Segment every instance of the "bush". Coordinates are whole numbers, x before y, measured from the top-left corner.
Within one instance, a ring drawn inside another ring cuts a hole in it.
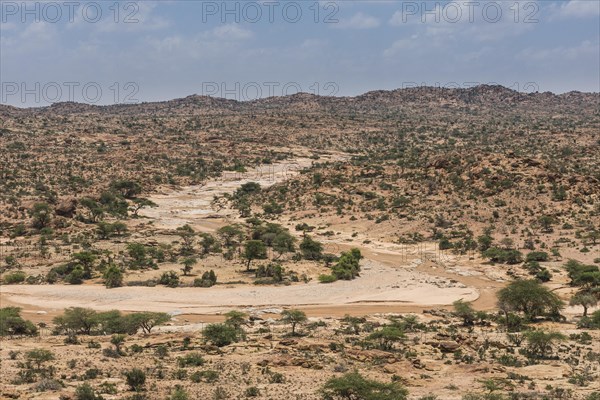
[[[600,310],[598,310],[594,312],[588,317],[584,317],[579,321],[578,326],[579,328],[592,329],[600,329]]]
[[[179,286],[179,278],[178,274],[174,271],[165,271],[161,276],[158,283],[169,287],[174,288]]]
[[[446,238],[444,238],[440,240],[439,245],[439,250],[446,250],[451,249],[454,247],[452,243]]]
[[[348,252],[343,252],[341,256],[337,262],[332,268],[332,275],[336,277],[337,279],[348,280],[354,279],[355,277],[359,276],[360,268],[359,262],[362,257],[360,250],[355,248]]]
[[[226,324],[210,324],[204,329],[203,334],[204,338],[208,341],[219,347],[226,346],[238,340],[238,332],[233,326]]]
[[[395,327],[390,326],[386,326],[379,330],[374,332],[367,336],[367,340],[372,340],[378,343],[377,347],[384,351],[391,351],[394,347],[394,343],[405,340],[405,334],[399,329]]]
[[[107,288],[112,288],[121,287],[123,283],[123,272],[118,266],[114,265],[110,265],[106,270],[103,275],[104,283]]]
[[[31,362],[35,363],[38,371],[40,371],[44,363],[51,361],[55,359],[54,355],[51,351],[44,349],[36,348],[31,350],[26,353],[26,359]]]
[[[213,270],[208,271],[210,272],[204,272],[201,278],[196,278],[193,283],[194,287],[210,287],[214,286],[217,282],[217,277]]]
[[[566,338],[563,334],[556,332],[547,332],[541,331],[535,330],[537,331],[531,331],[524,333],[524,337],[525,337],[528,343],[528,351],[530,355],[534,357],[538,357],[542,358],[546,356],[548,352],[552,350],[552,346],[553,342],[565,340]]]
[[[24,282],[26,278],[26,276],[25,272],[21,271],[16,271],[14,272],[8,273],[3,276],[3,283],[6,284],[16,284]]]
[[[303,258],[307,260],[320,260],[322,257],[323,246],[320,242],[316,241],[309,236],[305,236],[299,246]]]
[[[332,283],[338,280],[337,279],[335,276],[332,275],[322,274],[320,275],[319,275],[318,279],[320,283]]]
[[[168,356],[169,351],[167,347],[164,345],[159,345],[158,347],[157,345],[155,352],[158,358],[161,359],[166,358],[164,357]]]
[[[20,308],[16,307],[7,307],[3,308],[0,308],[0,336],[17,335],[33,336],[37,334],[37,328],[31,321],[25,320],[20,316]]]
[[[455,309],[454,314],[459,318],[463,319],[463,325],[468,326],[473,325],[475,320],[476,314],[470,302],[464,302],[461,298],[453,303],[454,309]]]
[[[212,370],[205,370],[203,371],[197,371],[193,373],[190,377],[190,380],[195,383],[205,382],[206,383],[213,383],[219,380],[219,372]]]
[[[274,263],[270,263],[266,265],[260,265],[257,270],[255,274],[256,278],[271,278],[274,283],[282,282],[283,278],[283,268],[281,265]]]
[[[589,288],[594,287],[600,285],[600,270],[597,266],[593,265],[585,265],[574,260],[570,260],[565,266],[568,272],[568,275],[571,280],[571,284],[575,286],[580,286],[585,288]]]
[[[128,316],[123,316],[120,311],[114,310],[102,312],[96,314],[96,320],[98,323],[100,328],[97,330],[106,334],[126,334],[124,333],[132,334],[136,333],[137,329],[131,322],[131,318]]]
[[[503,249],[495,247],[492,247],[482,253],[485,258],[489,258],[492,262],[496,263],[507,264],[517,264],[522,262],[522,253],[517,250],[511,249]]]
[[[64,279],[67,283],[76,285],[81,284],[82,284],[85,276],[85,273],[82,267],[78,266],[74,268],[73,268],[72,272],[67,275],[66,275]]]
[[[398,383],[392,383],[388,384],[366,379],[357,372],[344,374],[344,375],[338,378],[330,378],[321,389],[324,400],[344,399],[385,400],[407,400],[408,391]]]
[[[124,372],[126,379],[127,383],[132,391],[141,391],[145,385],[146,379],[146,374],[142,370],[135,368],[131,369],[131,370]]]
[[[543,262],[548,261],[548,254],[545,252],[535,252],[535,251],[528,254],[527,253],[526,260],[528,262],[532,261]]]
[[[178,365],[180,368],[184,368],[190,366],[202,366],[205,362],[205,361],[201,354],[197,353],[189,353],[191,354],[186,354],[186,355],[177,359]]]
[[[280,384],[285,382],[285,378],[283,374],[279,373],[271,373],[269,378],[269,382],[272,383]]]
[[[548,269],[544,268],[535,274],[536,279],[537,279],[542,282],[547,282],[551,280],[552,276],[552,275]]]
[[[175,389],[169,398],[169,400],[188,400],[189,396],[185,390],[181,387],[176,387]]]
[[[100,370],[96,368],[91,368],[87,370],[86,370],[83,376],[83,379],[86,380],[92,380],[97,378],[100,373]]]
[[[82,385],[77,386],[75,393],[75,400],[103,400],[102,396],[96,393],[92,386],[87,383],[83,383]]]

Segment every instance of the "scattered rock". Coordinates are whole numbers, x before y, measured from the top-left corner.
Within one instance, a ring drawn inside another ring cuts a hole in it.
[[[64,199],[59,202],[55,208],[56,215],[62,216],[67,218],[71,218],[74,216],[77,206],[77,200],[73,198],[67,198],[69,199]]]

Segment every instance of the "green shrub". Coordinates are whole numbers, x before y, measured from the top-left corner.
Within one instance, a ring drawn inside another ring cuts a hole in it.
[[[211,270],[207,272],[204,272],[201,278],[196,278],[193,283],[194,287],[210,287],[214,286],[217,282],[217,277],[213,270]]]
[[[181,387],[177,386],[169,398],[169,400],[188,400],[189,396],[187,392]]]
[[[197,371],[190,375],[190,380],[195,383],[205,382],[208,383],[213,383],[219,380],[219,372],[212,370],[205,370],[203,371]]]
[[[600,310],[598,310],[594,312],[588,317],[582,317],[578,324],[578,327],[588,329],[600,329]]]
[[[67,283],[77,285],[83,283],[84,277],[85,277],[85,273],[82,267],[78,266],[77,266],[67,275],[66,275],[64,279]]]
[[[233,326],[226,324],[210,324],[203,330],[203,335],[206,340],[212,343],[216,346],[221,347],[226,346],[238,340],[238,332]]]
[[[92,386],[87,383],[83,383],[82,385],[77,386],[75,393],[75,400],[103,400],[102,396],[96,393]]]
[[[532,261],[543,262],[548,261],[548,253],[544,252],[539,252],[535,251],[528,254],[527,253],[526,260],[528,262]]]
[[[146,373],[141,370],[137,368],[134,368],[130,370],[125,372],[124,373],[127,383],[132,391],[138,391],[142,390],[145,384],[146,380]]]
[[[4,275],[3,278],[3,283],[8,285],[12,284],[16,284],[24,282],[26,278],[26,276],[25,272],[21,271],[14,271],[16,272],[11,272]]]
[[[504,249],[493,247],[484,251],[482,254],[485,258],[489,258],[493,262],[495,263],[510,264],[508,265],[522,263],[522,253],[517,250],[511,249]]]
[[[408,391],[404,387],[397,383],[383,383],[365,378],[357,372],[343,374],[340,378],[334,377],[329,379],[321,389],[321,393],[324,400],[344,399],[385,400],[407,400]]]
[[[318,279],[320,283],[332,283],[338,280],[337,279],[335,276],[332,275],[322,274],[320,275],[319,275]]]
[[[20,316],[20,308],[16,307],[6,307],[4,308],[0,308],[0,336],[17,335],[33,336],[37,334],[38,331],[36,326],[31,321],[25,320]]]
[[[174,288],[179,286],[179,278],[178,274],[174,271],[164,271],[159,280],[159,284],[161,284],[169,287]]]
[[[189,353],[184,356],[177,359],[178,365],[181,368],[183,368],[191,366],[202,366],[205,362],[205,361],[201,354],[197,353]]]
[[[351,251],[347,252],[343,252],[336,264],[332,268],[332,275],[336,277],[337,279],[348,280],[354,279],[355,277],[359,276],[360,268],[359,262],[362,258],[360,251],[354,247]]]
[[[103,275],[104,283],[107,288],[112,288],[121,287],[123,284],[123,274],[122,269],[115,265],[110,265],[105,271]]]

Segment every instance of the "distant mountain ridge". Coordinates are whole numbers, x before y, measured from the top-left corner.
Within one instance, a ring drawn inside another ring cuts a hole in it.
[[[109,114],[122,115],[163,113],[184,114],[225,113],[275,111],[348,112],[397,112],[416,105],[434,107],[469,107],[486,106],[490,107],[551,106],[562,109],[577,106],[589,107],[595,102],[600,108],[600,93],[588,93],[573,91],[558,95],[550,92],[523,93],[498,85],[481,85],[470,88],[416,87],[391,90],[376,90],[352,97],[342,97],[326,96],[304,93],[243,101],[199,95],[194,95],[166,101],[108,105],[101,106],[72,102],[62,102],[43,107],[23,108],[0,104],[0,116],[14,116],[20,114],[43,114],[47,113],[58,114]]]

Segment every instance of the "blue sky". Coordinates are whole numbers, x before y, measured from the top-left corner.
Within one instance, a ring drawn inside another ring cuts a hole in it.
[[[522,91],[600,91],[600,0],[568,1],[337,1],[162,1],[82,2],[68,7],[64,1],[28,2],[1,1],[0,56],[1,103],[22,106],[45,105],[52,102],[72,100],[98,104],[164,100],[195,94],[205,94],[243,100],[302,91],[327,95],[357,95],[371,90],[390,89],[419,85],[465,87],[479,83],[497,83]]]

